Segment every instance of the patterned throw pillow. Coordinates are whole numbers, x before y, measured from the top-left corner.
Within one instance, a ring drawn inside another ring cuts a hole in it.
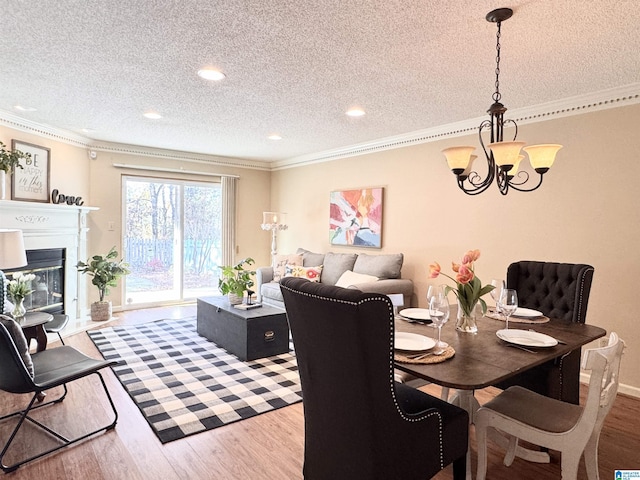
[[[33,378],[34,376],[34,368],[27,342],[21,327],[10,317],[4,315],[0,315],[0,323],[2,323],[12,338],[29,374]]]
[[[300,254],[292,254],[288,255],[276,255],[275,260],[275,266],[273,274],[273,282],[279,282],[281,278],[285,275],[285,267],[288,265],[303,265],[303,256]]]
[[[294,265],[286,265],[285,270],[285,277],[296,277],[305,278],[313,282],[320,282],[320,279],[323,266],[322,265],[313,267],[306,267]]]

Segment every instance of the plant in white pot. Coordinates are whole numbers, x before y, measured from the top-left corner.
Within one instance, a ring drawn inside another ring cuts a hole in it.
[[[252,277],[256,272],[252,270],[245,270],[245,265],[249,266],[254,264],[254,260],[249,257],[232,266],[221,266],[221,274],[218,285],[220,291],[223,295],[227,295],[231,305],[239,304],[243,302],[244,292],[254,285]]]
[[[5,199],[5,194],[6,176],[12,174],[15,168],[24,168],[20,161],[21,160],[25,160],[31,158],[31,154],[23,152],[19,150],[8,150],[5,144],[0,141],[0,199]]]
[[[109,287],[117,287],[117,282],[119,278],[130,273],[129,266],[123,259],[117,260],[118,254],[113,246],[105,256],[99,255],[95,255],[85,263],[80,261],[76,266],[79,272],[92,276],[92,284],[98,288],[99,294],[99,301],[91,304],[91,319],[94,321],[102,321],[110,319],[112,314],[112,306],[111,301],[105,301],[105,296],[109,294]]]

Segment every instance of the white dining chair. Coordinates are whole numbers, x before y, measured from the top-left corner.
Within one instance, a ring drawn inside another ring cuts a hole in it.
[[[485,480],[487,465],[487,437],[488,429],[496,429],[509,436],[509,443],[503,464],[510,466],[514,458],[519,439],[544,447],[562,452],[561,461],[562,480],[576,480],[580,458],[584,452],[587,475],[589,480],[599,480],[597,452],[599,437],[605,418],[612,406],[618,390],[620,362],[625,343],[612,331],[607,346],[585,351],[582,360],[582,368],[591,371],[588,394],[584,407],[547,397],[518,386],[510,387],[479,409],[476,415],[476,435],[478,447],[478,461],[477,480]]]

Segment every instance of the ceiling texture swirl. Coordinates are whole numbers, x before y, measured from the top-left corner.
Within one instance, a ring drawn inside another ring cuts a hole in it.
[[[636,0],[513,0],[509,3],[494,1],[341,0],[133,1],[52,0],[34,1],[4,0],[0,52],[0,118],[6,123],[60,130],[87,146],[111,148],[116,144],[220,157],[274,166],[402,143],[406,137],[420,142],[446,134],[467,133],[483,119],[492,100],[495,78],[495,26],[484,19],[490,9],[512,7],[514,16],[502,24],[500,88],[508,117],[535,120],[542,115],[564,113],[609,101],[640,103],[640,7]],[[198,69],[212,67],[227,75],[221,82],[211,82],[197,76]],[[361,107],[366,114],[355,119],[344,114],[351,107]],[[155,120],[142,116],[152,110],[163,117]],[[282,140],[267,139],[277,133]]]

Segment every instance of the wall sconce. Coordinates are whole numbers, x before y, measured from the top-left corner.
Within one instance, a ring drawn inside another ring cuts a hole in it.
[[[286,223],[286,213],[274,212],[263,212],[263,221],[260,227],[264,230],[272,232],[272,242],[271,247],[272,263],[275,268],[275,258],[277,254],[277,232],[280,230],[284,230],[288,229],[288,225]]]

